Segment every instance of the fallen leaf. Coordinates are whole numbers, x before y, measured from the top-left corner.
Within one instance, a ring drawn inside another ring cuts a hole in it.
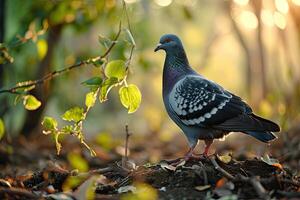
[[[266,154],[266,155],[260,158],[260,160],[264,162],[269,165],[279,168],[281,171],[283,168],[282,166],[277,159],[272,158],[268,157],[270,156]]]
[[[217,158],[222,162],[226,164],[228,164],[232,159],[232,157],[228,154],[226,155],[220,155],[222,156],[217,155]]]
[[[119,194],[121,193],[134,192],[132,193],[136,192],[136,187],[132,185],[126,185],[128,186],[124,186],[117,189],[119,190],[117,190]]]
[[[205,185],[201,186],[196,186],[195,189],[199,191],[203,191],[208,189],[212,186],[210,185]]]
[[[176,169],[176,167],[168,164],[167,162],[161,162],[160,165],[161,168],[165,170],[175,171]]]
[[[224,178],[219,179],[216,184],[216,188],[220,188],[223,187],[227,180],[227,179],[223,177]]]
[[[73,195],[76,199],[81,200],[90,199],[94,199],[95,195],[95,188],[94,183],[96,182],[97,176],[92,176],[81,184],[75,192],[73,192]]]

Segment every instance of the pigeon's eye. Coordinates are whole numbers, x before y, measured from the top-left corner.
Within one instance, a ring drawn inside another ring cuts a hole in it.
[[[165,39],[164,43],[167,43],[173,41],[169,38]]]

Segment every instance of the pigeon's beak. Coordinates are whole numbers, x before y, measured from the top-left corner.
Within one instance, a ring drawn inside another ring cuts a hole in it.
[[[154,52],[156,52],[161,49],[161,44],[160,42],[154,50]]]

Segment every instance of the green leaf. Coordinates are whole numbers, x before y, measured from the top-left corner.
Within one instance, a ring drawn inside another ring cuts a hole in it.
[[[98,35],[98,39],[99,43],[105,47],[106,48],[108,48],[112,43],[112,41],[108,38],[104,36],[100,35]]]
[[[22,98],[22,95],[16,95],[14,102],[15,106]]]
[[[72,108],[68,110],[62,115],[62,119],[67,121],[71,121],[78,122],[83,119],[84,115],[83,116],[84,109],[79,107],[75,107],[73,108]]]
[[[82,84],[88,86],[100,86],[102,82],[102,79],[101,78],[97,76],[98,77],[93,77],[81,83]]]
[[[132,113],[136,111],[140,105],[142,96],[137,86],[133,84],[129,84],[131,85],[121,87],[119,91],[119,95],[121,102],[124,107],[128,109],[128,113]]]
[[[95,103],[96,99],[96,96],[94,92],[90,92],[86,94],[85,104],[89,109],[89,107],[93,107]]]
[[[70,134],[73,132],[74,132],[74,128],[73,125],[67,125],[63,127],[62,130],[63,133]]]
[[[67,157],[69,162],[73,168],[77,169],[81,172],[85,172],[88,171],[89,167],[88,164],[85,159],[81,157],[81,155],[74,153],[69,153]]]
[[[57,130],[57,126],[58,124],[56,120],[54,118],[50,117],[44,117],[44,118],[41,124],[42,124],[45,129],[48,130]]]
[[[131,45],[136,46],[135,40],[134,39],[129,29],[125,29],[127,35],[129,39],[127,40],[129,41]]]
[[[3,120],[0,118],[0,141],[4,135],[5,131],[5,128]]]
[[[118,79],[116,78],[109,78],[107,79],[102,83],[100,91],[99,99],[101,103],[107,100],[107,97],[108,93],[112,87],[116,85],[118,83]]]
[[[122,60],[114,60],[110,62],[109,62],[106,67],[105,70],[105,75],[110,78],[114,77],[117,78],[119,79],[117,80],[123,80],[126,75],[126,69],[125,62]]]
[[[41,102],[32,95],[26,95],[24,96],[23,97],[23,103],[25,107],[25,109],[30,110],[34,110],[38,109],[41,105]]]
[[[102,66],[106,61],[106,59],[102,58],[104,59],[98,59],[95,61],[92,60],[92,63],[94,67],[98,68]]]

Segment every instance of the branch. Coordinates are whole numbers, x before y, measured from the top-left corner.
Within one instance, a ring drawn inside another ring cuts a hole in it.
[[[82,61],[81,61],[78,63],[62,69],[57,71],[54,71],[49,73],[43,77],[39,79],[33,81],[29,81],[23,82],[16,84],[17,85],[13,87],[8,89],[2,89],[0,90],[0,94],[3,93],[22,94],[17,90],[19,89],[31,87],[35,87],[35,86],[43,84],[43,83],[52,79],[62,74],[72,70],[98,61],[106,57],[111,51],[117,42],[118,37],[119,38],[121,31],[121,29],[122,25],[120,20],[118,32],[117,33],[108,49],[100,56],[99,56]]]
[[[270,198],[267,192],[257,177],[248,177],[241,175],[236,176],[236,177],[232,175],[220,166],[217,162],[214,155],[213,157],[209,158],[213,165],[214,165],[215,169],[225,176],[225,177],[234,182],[242,182],[246,183],[251,184],[254,189],[260,198],[265,199],[270,199]]]

